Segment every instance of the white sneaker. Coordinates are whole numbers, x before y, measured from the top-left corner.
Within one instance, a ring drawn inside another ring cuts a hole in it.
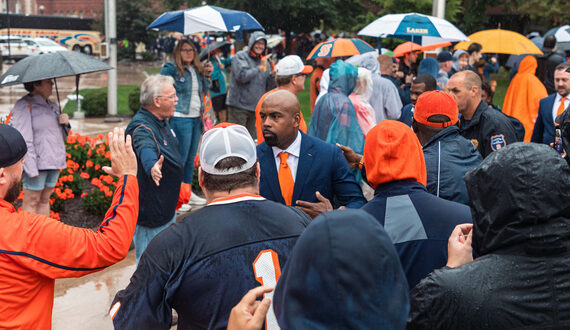
[[[177,212],[182,213],[188,212],[191,211],[192,207],[190,204],[182,204],[180,208],[176,210]]]
[[[189,204],[194,205],[204,205],[206,204],[206,200],[203,198],[192,192],[189,200]]]

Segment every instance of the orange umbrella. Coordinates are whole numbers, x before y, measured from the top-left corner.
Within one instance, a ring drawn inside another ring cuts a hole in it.
[[[408,53],[415,51],[421,51],[422,47],[421,45],[411,42],[406,42],[404,43],[399,45],[393,50],[394,54],[393,57],[400,57]]]
[[[440,43],[431,44],[423,46],[422,46],[420,51],[422,52],[432,50],[439,48],[441,48],[451,46],[451,42],[442,42]]]
[[[376,50],[374,48],[364,41],[360,39],[350,39],[338,38],[333,40],[329,41],[322,42],[316,45],[307,57],[307,61],[313,59],[320,57],[340,57],[356,55]]]
[[[455,49],[460,49],[467,50],[467,49],[471,43],[476,42],[482,45],[482,52],[485,53],[520,54],[543,54],[541,50],[529,39],[519,33],[507,30],[495,29],[491,30],[486,30],[477,32],[469,36],[470,42],[462,41],[455,46]]]

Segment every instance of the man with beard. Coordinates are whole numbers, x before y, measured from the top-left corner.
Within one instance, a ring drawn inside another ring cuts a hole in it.
[[[137,160],[132,148],[130,136],[125,139],[123,130],[115,129],[114,133],[109,134],[112,168],[104,167],[105,172],[120,177],[109,209],[100,227],[95,231],[70,226],[42,215],[25,212],[17,212],[12,204],[19,194],[22,175],[22,166],[27,147],[23,137],[16,129],[0,123],[0,224],[2,231],[0,240],[0,328],[37,329],[51,329],[54,292],[54,282],[56,278],[78,277],[101,270],[121,260],[127,255],[135,229],[138,212]]]
[[[262,131],[265,142],[257,146],[257,153],[261,168],[260,193],[265,198],[284,204],[297,207],[313,217],[330,210],[334,207],[360,208],[366,202],[359,187],[350,171],[347,163],[340,149],[336,146],[305,134],[299,131],[300,113],[300,105],[295,95],[285,90],[279,90],[266,97],[260,112]]]

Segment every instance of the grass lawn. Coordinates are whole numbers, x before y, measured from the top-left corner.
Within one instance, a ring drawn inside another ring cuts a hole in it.
[[[133,115],[132,111],[128,107],[128,96],[131,91],[137,87],[136,85],[128,85],[126,86],[118,86],[117,97],[118,104],[117,105],[117,110],[118,114],[123,115]],[[76,111],[77,106],[75,101],[68,101],[65,106],[63,110],[64,113],[71,114]],[[80,89],[79,94],[85,97],[87,95],[99,91],[104,91],[106,94],[107,88],[105,87],[101,88],[93,89]]]
[[[509,79],[509,71],[505,71],[495,74],[490,75],[490,80],[497,80],[497,85],[493,99],[493,103],[501,108],[503,107],[503,102],[510,82]]]
[[[146,68],[141,71],[143,71],[148,73],[149,74],[159,74],[161,72],[162,68],[163,67],[157,67],[153,68]]]

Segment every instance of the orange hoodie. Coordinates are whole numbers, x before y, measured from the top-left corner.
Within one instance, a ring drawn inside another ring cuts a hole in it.
[[[401,122],[392,120],[383,120],[369,131],[366,137],[362,162],[363,162],[366,170],[366,176],[368,181],[374,189],[381,184],[393,181],[402,180],[408,180],[417,181],[426,187],[427,177],[424,156],[421,144],[412,130],[406,125]]]
[[[90,229],[73,227],[41,215],[24,212],[16,212],[12,204],[0,199],[0,224],[2,231],[0,238],[0,329],[51,329],[54,294],[54,278],[78,277],[101,270],[121,260],[127,255],[135,229],[138,215],[138,198],[139,192],[136,176],[126,175],[118,181],[112,204],[98,230],[94,232]]]
[[[503,113],[516,118],[521,121],[525,129],[525,133],[524,142],[530,142],[536,119],[538,115],[538,111],[540,99],[548,96],[546,89],[539,79],[534,75],[537,68],[537,62],[534,56],[529,55],[522,60],[519,66],[518,72],[513,78],[507,91],[503,105]]]

